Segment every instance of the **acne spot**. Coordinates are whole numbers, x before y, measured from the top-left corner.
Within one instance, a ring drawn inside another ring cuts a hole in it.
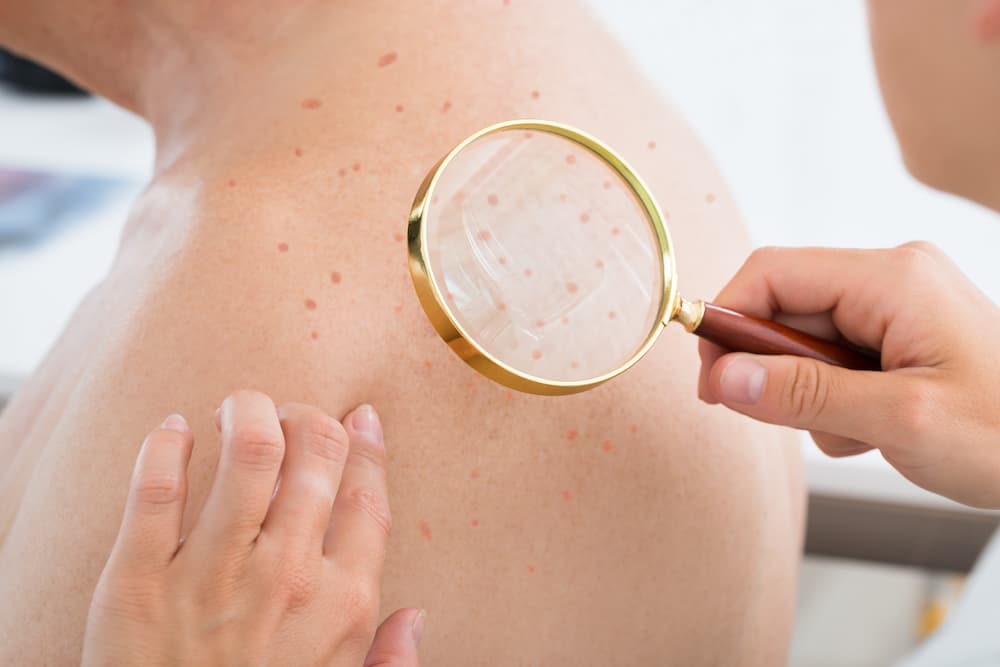
[[[302,149],[297,147],[294,150],[294,155],[297,157],[302,157],[304,153]]]
[[[283,243],[279,243],[277,247],[279,252],[284,253],[288,251],[289,247],[287,243],[281,242]]]
[[[573,441],[577,439],[578,435],[578,431],[575,429],[571,429],[566,432],[565,437],[567,441]]]
[[[505,6],[509,6],[511,2],[511,0],[502,0],[502,4]]]
[[[533,565],[527,565],[527,571],[530,575],[531,574],[535,573],[536,569]]]
[[[404,108],[402,104],[396,104],[395,107],[395,112],[400,113],[404,111]]]
[[[568,316],[564,316],[561,318],[561,322],[564,326],[565,325],[569,324],[569,320]]]
[[[631,424],[628,429],[631,434],[636,434],[638,430],[638,428],[636,424]]]
[[[330,275],[331,282],[334,284],[338,284],[341,282],[342,278],[341,274],[337,271],[333,271]]]
[[[561,494],[564,499],[564,500],[568,501],[572,500],[572,494],[570,490],[566,489],[561,492]]]
[[[543,328],[545,325],[545,321],[541,319],[539,319],[535,321],[535,326],[538,328]]]
[[[532,351],[531,355],[533,360],[537,360],[541,359],[542,355],[542,351],[537,349]]]
[[[471,380],[466,382],[465,381],[464,386],[466,390],[471,392],[475,389],[475,385]]]
[[[499,302],[498,301],[497,306],[498,311],[505,311],[507,306],[504,302]]]
[[[443,104],[441,108],[441,113],[446,113],[450,110],[452,106],[451,102],[446,100]]]
[[[341,167],[338,171],[338,175],[341,177],[347,176],[346,175],[346,169],[342,168]]]
[[[449,291],[445,291],[445,297],[447,301],[452,302],[454,301],[454,294]]]
[[[595,267],[598,269],[603,269],[605,265],[603,261],[604,260],[598,259],[595,263]]]
[[[473,469],[470,473],[470,479],[474,480],[479,478],[480,476],[480,471],[477,469]]]
[[[572,282],[567,282],[565,286],[568,293],[573,294],[578,291],[578,287],[576,283]]]
[[[647,143],[647,147],[651,150],[655,150],[656,146],[657,145],[655,141],[651,140]]]
[[[482,241],[489,241],[491,238],[491,234],[489,230],[481,230],[476,236]]]
[[[613,229],[612,227],[611,234],[615,236],[616,236],[620,234],[620,230],[618,227],[614,227]]]
[[[394,233],[393,236],[394,241],[398,242],[402,242],[405,238],[403,234],[399,233]]]
[[[355,162],[352,166],[352,170],[355,172],[359,172],[361,169],[361,164],[357,162]]]
[[[526,132],[525,132],[523,137],[525,140],[529,140],[534,136],[532,132],[528,131]]]
[[[507,261],[506,257],[502,256],[498,258],[498,263],[501,265],[506,265]]]
[[[711,204],[715,202],[716,201],[716,197],[713,193],[710,193],[706,194],[705,199],[706,203]]]
[[[395,306],[394,311],[397,314],[401,314],[403,310],[403,304],[397,304],[399,305]]]
[[[319,336],[317,331],[312,331],[310,335],[310,336],[312,340],[316,340],[320,337]]]
[[[611,440],[605,440],[602,444],[602,450],[607,453],[610,453],[614,451],[615,447]]]
[[[428,522],[422,519],[419,523],[419,529],[422,537],[427,541],[432,541],[432,533],[431,528]]]
[[[559,196],[560,202],[565,203],[567,202],[568,198],[568,197],[565,193],[561,193]]]
[[[530,268],[526,268],[523,273],[523,275],[527,278],[528,278],[532,277],[533,273],[533,272]]]
[[[431,361],[426,359],[423,362],[425,369],[429,370],[432,369],[433,365]]]
[[[306,309],[311,310],[315,310],[317,307],[317,302],[312,299],[306,299],[304,303]]]
[[[496,206],[498,203],[498,198],[496,194],[492,194],[488,195],[487,200],[488,204],[492,206]]]
[[[533,90],[532,92],[531,90],[531,95],[532,99],[536,99],[536,100],[540,98],[540,92],[537,90]]]
[[[603,183],[603,187],[606,191],[612,187],[612,183],[609,181],[604,181]]]
[[[508,390],[504,392],[504,395],[505,399],[510,400],[508,401],[513,401],[515,397],[513,392],[509,390]]]
[[[588,213],[585,212],[580,214],[579,218],[580,222],[585,224],[585,223],[589,222],[590,217]]]
[[[472,519],[470,523],[473,528],[477,527],[480,525],[480,521],[477,519]]]
[[[236,187],[237,182],[233,179],[229,179],[231,180],[228,180],[227,185],[228,187],[232,188]]]
[[[317,98],[306,98],[301,101],[301,108],[308,110],[314,110],[320,108],[322,105],[322,101]]]
[[[394,52],[389,52],[383,55],[378,59],[377,64],[378,67],[385,67],[393,64],[397,61],[398,57],[398,53]]]
[[[578,369],[579,367],[579,362],[575,360],[571,361],[570,366],[573,369]]]
[[[615,311],[610,311],[608,314],[608,319],[610,319],[612,320],[616,318],[616,314]]]
[[[572,165],[576,163],[576,156],[571,154],[565,156],[565,161],[568,165]]]

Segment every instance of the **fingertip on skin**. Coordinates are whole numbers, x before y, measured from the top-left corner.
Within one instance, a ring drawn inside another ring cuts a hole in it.
[[[222,408],[220,407],[215,410],[213,418],[213,422],[217,431],[221,432],[222,427],[221,416],[222,412]]]
[[[190,429],[184,417],[177,413],[175,413],[168,416],[162,423],[160,427],[162,429],[174,431],[183,434],[187,434],[190,430]]]
[[[353,410],[346,420],[345,420],[356,434],[366,437],[379,447],[384,449],[384,435],[379,417],[373,406],[368,404],[364,404]]]
[[[424,608],[417,611],[412,623],[411,630],[414,642],[418,647],[422,641],[427,617],[427,612]]]

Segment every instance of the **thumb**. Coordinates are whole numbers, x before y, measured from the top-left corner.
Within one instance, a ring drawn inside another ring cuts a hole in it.
[[[364,663],[364,667],[417,667],[419,663],[418,648],[422,637],[427,614],[425,610],[409,609],[401,609],[388,616],[377,630],[371,647]]]
[[[904,399],[903,378],[878,371],[852,371],[811,359],[791,356],[773,356],[733,353],[721,357],[710,370],[708,385],[710,394],[731,409],[764,422],[837,435],[873,445],[884,442],[898,432],[892,417],[898,413],[897,407]]]

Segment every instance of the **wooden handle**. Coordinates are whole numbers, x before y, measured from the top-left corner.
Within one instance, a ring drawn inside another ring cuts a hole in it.
[[[706,302],[704,314],[700,323],[693,333],[712,342],[732,350],[760,354],[786,354],[812,358],[834,365],[856,370],[881,370],[879,359],[813,336],[775,322],[756,318],[717,306]]]

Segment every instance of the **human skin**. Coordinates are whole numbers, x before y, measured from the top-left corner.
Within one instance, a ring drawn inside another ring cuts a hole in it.
[[[0,460],[8,461],[0,492],[0,598],[17,602],[0,609],[4,661],[64,664],[79,658],[87,603],[117,530],[137,442],[168,412],[186,414],[198,443],[214,443],[210,412],[234,388],[256,387],[276,401],[310,403],[337,417],[362,401],[376,405],[385,427],[394,528],[387,555],[381,609],[420,605],[431,619],[420,651],[428,664],[781,664],[790,630],[804,518],[798,447],[789,436],[697,401],[695,339],[671,326],[644,360],[622,377],[585,394],[554,399],[515,394],[480,377],[454,357],[427,323],[410,285],[402,236],[411,199],[426,172],[457,140],[492,122],[529,115],[559,120],[592,132],[614,146],[641,172],[669,214],[684,294],[714,294],[750,249],[735,207],[704,149],[601,26],[576,2],[424,2],[417,13],[383,2],[225,4],[162,2],[74,19],[72,40],[53,28],[35,36],[27,11],[63,16],[56,3],[2,4],[0,36],[147,117],[157,133],[155,178],[132,211],[113,270],[84,302],[44,364],[11,403],[0,422]],[[203,503],[218,452],[198,447],[191,461],[190,507]]]
[[[702,366],[699,393],[709,403],[719,403],[763,421],[809,430],[820,449],[833,456],[848,456],[875,449],[907,478],[924,488],[971,506],[1000,508],[1000,457],[996,445],[1000,432],[995,412],[1000,396],[996,386],[1000,311],[938,248],[922,241],[887,250],[763,249],[756,251],[718,296],[718,303],[880,352],[883,372],[852,372],[803,359],[735,354],[701,341]],[[1000,212],[1000,135],[996,123],[1000,106],[1000,0],[868,0],[873,51],[884,98],[908,170],[927,185],[966,198]]]

